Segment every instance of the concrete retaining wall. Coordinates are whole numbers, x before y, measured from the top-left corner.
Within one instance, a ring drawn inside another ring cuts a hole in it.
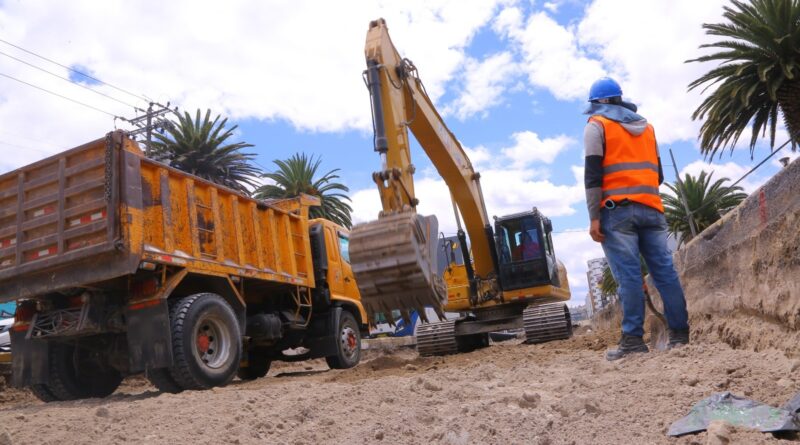
[[[800,352],[800,233],[800,160],[794,162],[774,176],[768,183],[748,197],[744,202],[675,253],[675,262],[685,290],[695,334],[716,336],[736,347],[760,348],[771,347],[782,348],[794,355]]]

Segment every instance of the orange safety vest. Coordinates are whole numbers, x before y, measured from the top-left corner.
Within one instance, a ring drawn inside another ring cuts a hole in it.
[[[605,141],[605,153],[602,166],[604,170],[602,187],[603,195],[602,203],[609,199],[617,202],[626,199],[654,208],[663,213],[664,209],[659,193],[658,156],[654,129],[649,123],[644,132],[637,136],[631,134],[619,123],[599,115],[594,115],[588,120],[600,123],[604,127]]]

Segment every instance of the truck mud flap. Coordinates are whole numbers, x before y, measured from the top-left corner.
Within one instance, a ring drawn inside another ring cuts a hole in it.
[[[335,355],[337,352],[337,339],[335,333],[335,328],[343,310],[341,307],[333,307],[328,315],[324,319],[323,323],[321,319],[317,325],[312,327],[309,331],[310,336],[304,340],[304,346],[310,350],[308,359],[319,358]]]
[[[18,388],[29,386],[33,384],[43,384],[48,383],[49,353],[49,345],[47,341],[35,339],[26,339],[27,331],[12,331],[10,333],[12,349],[12,367],[11,386]]]
[[[130,372],[139,372],[148,369],[162,368],[172,366],[173,360],[171,342],[171,332],[167,300],[159,300],[154,304],[150,305],[134,304],[126,308],[127,330],[127,337],[129,356]]]

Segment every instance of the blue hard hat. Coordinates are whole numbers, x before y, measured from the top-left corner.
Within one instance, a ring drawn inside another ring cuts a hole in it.
[[[603,77],[594,82],[590,88],[589,101],[604,99],[615,97],[622,96],[622,91],[620,85],[614,80],[608,77]]]

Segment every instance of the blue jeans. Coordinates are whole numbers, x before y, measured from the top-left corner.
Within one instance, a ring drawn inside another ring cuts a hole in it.
[[[667,246],[667,225],[664,215],[653,208],[635,203],[625,206],[619,206],[614,209],[603,209],[601,215],[601,231],[606,236],[602,246],[614,277],[618,284],[618,294],[623,308],[622,334],[641,337],[644,332],[643,328],[645,309],[643,283],[639,255],[643,257],[664,304],[664,314],[670,329],[679,330],[688,329],[688,317],[684,294],[672,261],[672,255]]]

